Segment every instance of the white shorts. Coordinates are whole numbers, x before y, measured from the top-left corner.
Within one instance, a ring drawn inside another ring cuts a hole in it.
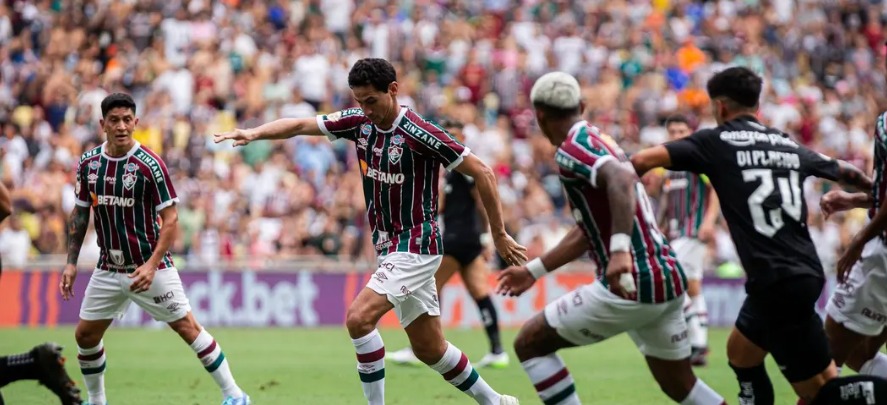
[[[394,306],[395,312],[404,328],[421,315],[427,313],[431,316],[440,316],[440,309],[434,276],[439,267],[442,260],[442,255],[422,255],[404,252],[395,252],[379,258],[379,267],[366,286],[379,294],[386,295],[388,299]]]
[[[669,242],[669,244],[673,249],[688,279],[693,280],[702,280],[703,276],[705,262],[707,251],[707,246],[699,240],[694,238],[681,237]]]
[[[887,322],[887,248],[880,239],[875,239],[868,242],[864,247],[860,260],[856,262],[847,276],[847,282],[838,285],[828,303],[826,310],[828,315],[834,320],[851,330],[864,335],[871,336],[879,335]]]
[[[132,282],[127,273],[119,273],[98,269],[94,270],[85,292],[80,311],[80,318],[84,320],[103,320],[120,318],[125,314],[130,302],[134,302],[158,321],[169,323],[183,318],[192,310],[176,268],[170,268],[156,271],[150,290],[139,293],[135,293],[130,290]]]
[[[560,336],[570,342],[580,346],[593,344],[622,333],[627,332],[643,355],[665,360],[681,360],[689,357],[691,352],[686,322],[682,310],[684,299],[679,297],[668,302],[659,304],[645,304],[626,300],[612,293],[598,282],[588,285],[584,285],[548,304],[544,310],[545,318],[549,325],[555,329]]]

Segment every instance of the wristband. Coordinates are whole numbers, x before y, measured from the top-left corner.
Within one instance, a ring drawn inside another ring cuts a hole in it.
[[[486,247],[491,245],[493,241],[492,237],[490,233],[484,233],[480,235],[480,242],[483,247]]]
[[[629,252],[631,247],[631,238],[629,235],[622,233],[612,234],[610,241],[609,249],[610,253],[621,252]]]
[[[536,258],[526,264],[526,267],[530,273],[534,278],[534,279],[538,279],[548,273],[548,272],[540,258]]]

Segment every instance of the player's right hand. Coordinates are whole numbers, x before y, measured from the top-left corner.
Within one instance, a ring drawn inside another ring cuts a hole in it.
[[[501,236],[494,236],[494,244],[501,257],[510,265],[521,265],[526,262],[527,258],[526,254],[527,248],[517,243],[511,236],[504,232]]]
[[[505,296],[518,296],[532,287],[536,280],[525,266],[511,266],[497,274],[498,284],[495,293]]]
[[[820,203],[820,207],[825,219],[828,219],[830,215],[837,212],[844,211],[854,208],[853,202],[851,196],[851,194],[842,190],[832,190],[821,197]]]
[[[243,146],[248,144],[255,139],[253,135],[250,131],[242,129],[236,129],[228,132],[214,134],[213,137],[215,143],[219,143],[228,140],[234,140],[233,146]]]
[[[73,291],[73,287],[77,272],[76,265],[67,264],[64,269],[62,273],[61,280],[59,286],[61,294],[64,300],[68,300],[74,296]]]
[[[611,292],[626,299],[632,299],[635,293],[633,283],[623,284],[622,276],[627,273],[630,277],[633,266],[631,254],[627,252],[612,252],[610,258],[605,275],[607,281]]]

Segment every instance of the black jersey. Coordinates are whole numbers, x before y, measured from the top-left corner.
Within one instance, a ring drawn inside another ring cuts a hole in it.
[[[475,186],[474,179],[459,172],[453,171],[446,174],[446,182],[444,191],[445,197],[443,216],[444,231],[443,240],[448,241],[479,241],[481,232],[478,209],[473,193]]]
[[[779,280],[798,275],[824,276],[822,267],[807,228],[807,210],[802,184],[809,175],[836,181],[839,171],[837,161],[799,145],[778,129],[765,127],[750,116],[735,119],[713,129],[700,130],[688,137],[665,144],[672,163],[671,170],[683,170],[707,175],[721,202],[721,207],[742,264],[747,274],[746,290],[751,293]]]

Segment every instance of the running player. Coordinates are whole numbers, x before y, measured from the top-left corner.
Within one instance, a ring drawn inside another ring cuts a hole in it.
[[[658,167],[707,175],[720,198],[722,209],[743,266],[748,275],[746,286],[747,296],[727,345],[727,355],[741,387],[739,397],[742,404],[774,404],[773,388],[763,363],[768,352],[772,353],[783,374],[803,400],[811,401],[826,383],[837,375],[815,305],[824,285],[824,274],[806,225],[807,211],[802,185],[807,177],[814,176],[831,180],[859,189],[871,188],[871,181],[852,165],[813,152],[797,144],[781,131],[761,125],[756,118],[762,80],[747,68],[733,67],[715,74],[706,85],[718,127],[698,131],[686,138],[641,151],[631,158],[639,175]],[[840,385],[829,385],[829,390]]]
[[[79,349],[78,357],[91,405],[106,404],[104,385],[105,355],[102,338],[113,319],[122,316],[132,300],[156,320],[165,322],[189,344],[222,391],[225,405],[250,404],[250,398],[236,385],[224,354],[215,340],[195,319],[178,274],[168,250],[177,234],[177,196],[164,162],[156,154],[133,139],[133,131],[139,120],[135,116],[136,105],[129,95],[114,92],[101,102],[102,119],[100,123],[107,138],[105,143],[83,154],[78,167],[75,187],[76,205],[68,224],[68,258],[59,285],[64,300],[72,299],[78,259],[92,208],[101,255],[84,294],[75,336]]]
[[[27,380],[36,380],[49,389],[61,400],[62,405],[74,405],[81,404],[80,391],[67,373],[64,367],[65,358],[61,355],[62,349],[59,345],[52,343],[45,343],[33,348],[28,352],[0,357],[0,388],[16,381]],[[9,191],[1,181],[0,183],[0,224],[12,213],[12,206]],[[0,405],[5,404],[2,396],[0,394]],[[0,275],[2,275],[2,263],[0,263]]]
[[[505,368],[509,363],[509,358],[502,348],[500,337],[497,310],[490,297],[488,282],[489,270],[483,252],[482,233],[486,232],[488,226],[483,210],[479,209],[479,197],[472,178],[455,171],[447,173],[444,188],[444,196],[440,208],[442,212],[444,256],[440,266],[435,275],[438,296],[449,279],[458,271],[469,293],[476,302],[490,345],[490,351],[475,366],[480,367]],[[410,347],[392,353],[387,357],[396,363],[403,364],[420,364]],[[463,125],[459,121],[444,119],[439,124],[458,141],[464,143]]]
[[[500,273],[498,291],[510,295],[519,295],[531,287],[537,279],[590,251],[598,269],[596,282],[581,287],[549,304],[522,327],[514,343],[516,354],[544,404],[580,404],[573,380],[557,351],[564,348],[593,344],[623,333],[628,333],[646,359],[651,372],[663,391],[674,401],[682,404],[721,405],[725,400],[694,375],[689,361],[690,353],[686,324],[682,311],[686,286],[685,276],[668,243],[658,229],[646,193],[621,149],[604,138],[596,127],[581,119],[580,87],[576,79],[566,73],[554,72],[541,76],[534,85],[530,95],[540,128],[552,144],[558,147],[556,159],[560,169],[560,177],[573,211],[577,224],[555,248],[524,266],[512,266]]]
[[[280,119],[255,128],[214,135],[216,142],[232,139],[236,147],[260,139],[284,139],[299,135],[327,136],[330,140],[345,139],[355,142],[363,184],[368,216],[379,265],[374,275],[352,303],[346,314],[346,324],[357,353],[358,371],[365,396],[370,404],[384,404],[384,344],[375,326],[384,314],[393,308],[408,336],[416,357],[442,375],[449,382],[481,404],[514,404],[518,399],[497,393],[481,378],[461,351],[444,339],[439,318],[440,312],[434,275],[442,261],[443,245],[437,221],[438,181],[441,166],[471,176],[475,181],[490,223],[495,246],[502,256],[512,264],[525,261],[525,248],[517,244],[504,230],[495,176],[490,168],[441,128],[426,120],[410,109],[397,103],[398,86],[394,67],[384,59],[368,58],[357,61],[349,72],[348,83],[360,108],[353,108],[314,118],[294,118]]]
[[[660,223],[663,227],[688,279],[687,293],[684,305],[684,314],[687,321],[689,339],[691,347],[691,365],[700,366],[707,364],[708,345],[707,340],[707,308],[702,291],[702,280],[707,252],[707,243],[712,239],[720,212],[716,194],[712,192],[710,183],[705,176],[688,172],[666,171],[663,185],[660,212],[663,219]],[[689,136],[692,132],[688,121],[685,117],[677,115],[667,119],[665,124],[670,140],[677,140]]]

